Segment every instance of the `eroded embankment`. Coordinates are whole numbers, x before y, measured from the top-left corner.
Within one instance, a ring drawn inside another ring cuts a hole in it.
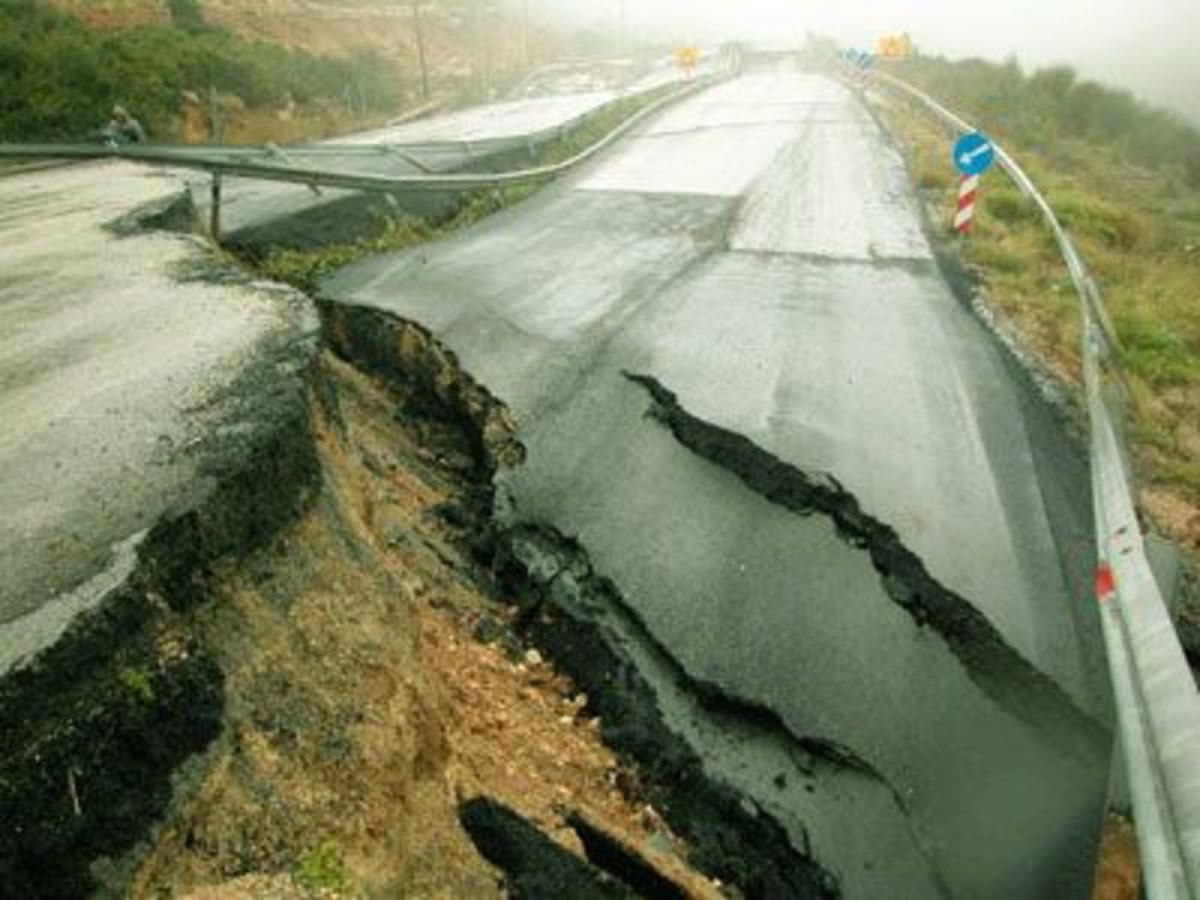
[[[233,387],[262,428],[231,429],[202,502],[154,527],[139,546],[136,572],[47,653],[0,684],[0,866],[7,896],[82,896],[97,890],[133,896],[182,896],[214,885],[234,896],[324,889],[460,896],[719,896],[717,879],[752,897],[834,896],[837,886],[776,824],[733,790],[707,778],[696,755],[661,723],[651,686],[577,601],[609,589],[574,548],[555,537],[555,552],[569,556],[582,592],[559,603],[564,578],[527,568],[529,531],[495,532],[493,475],[524,458],[505,409],[423,329],[372,310],[320,305],[325,353],[306,340],[263,354],[262,372]],[[504,889],[487,859],[505,871]],[[556,671],[531,646],[558,660]]]
[[[0,679],[0,882],[7,897],[84,896],[95,884],[87,868],[94,859],[124,855],[167,808],[171,795],[171,775],[188,756],[204,748],[219,732],[223,705],[222,671],[191,628],[195,611],[211,593],[216,561],[258,548],[305,507],[319,476],[309,428],[306,371],[313,347],[303,339],[263,348],[258,362],[228,389],[241,399],[239,415],[261,422],[261,427],[222,434],[206,465],[207,490],[193,506],[161,521],[141,540],[133,573],[34,662]]]
[[[543,896],[628,896],[595,892],[627,882],[590,863],[576,820],[611,838],[630,870],[649,871],[692,896],[716,897],[715,887],[681,861],[682,845],[652,806],[634,790],[637,780],[600,741],[597,724],[577,688],[526,647],[508,623],[507,606],[495,598],[478,535],[489,504],[478,433],[462,427],[419,389],[416,395],[365,374],[330,353],[323,353],[314,371],[313,430],[323,475],[317,502],[266,549],[224,568],[217,592],[195,625],[224,673],[227,703],[221,736],[199,762],[136,874],[134,896],[181,895],[214,884],[230,892],[326,887],[356,895],[500,896],[498,875],[484,860],[496,860],[528,892],[531,865]],[[422,343],[400,329],[384,335],[400,358],[423,373],[407,384],[429,385],[425,375],[442,370]]]
[[[1106,730],[1078,708],[1054,681],[1039,671],[1004,641],[1003,637],[974,606],[939,583],[911,550],[904,546],[895,530],[865,513],[855,497],[830,475],[811,476],[774,456],[745,437],[695,417],[680,405],[677,396],[649,375],[625,373],[627,378],[647,389],[652,401],[651,414],[665,425],[681,444],[697,455],[735,474],[747,487],[769,501],[801,516],[819,514],[830,518],[843,540],[867,553],[887,595],[919,624],[929,626],[941,635],[972,681],[1000,706],[1042,738],[1049,740],[1088,765],[1102,765],[1106,755]]]
[[[755,897],[813,897],[837,895],[836,883],[818,864],[793,847],[782,827],[729,787],[708,777],[696,752],[665,726],[650,684],[612,634],[594,614],[598,607],[624,606],[613,584],[592,571],[583,548],[545,528],[518,525],[500,530],[492,529],[491,485],[497,466],[517,464],[524,457],[502,404],[458,368],[457,359],[420,326],[374,309],[331,303],[319,305],[326,336],[333,352],[384,380],[396,392],[415,399],[406,414],[430,414],[466,429],[476,474],[484,477],[489,504],[472,539],[477,559],[486,560],[497,588],[514,602],[519,612],[513,626],[517,633],[544,651],[587,697],[586,712],[597,717],[605,743],[636,769],[639,792],[690,845],[690,861],[704,872]],[[764,713],[747,708],[740,712],[757,723]],[[697,686],[707,703],[721,702]]]

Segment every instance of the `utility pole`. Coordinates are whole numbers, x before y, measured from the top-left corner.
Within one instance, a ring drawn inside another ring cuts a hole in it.
[[[618,56],[623,59],[626,57],[626,0],[618,0],[619,16],[618,49]]]
[[[421,77],[422,95],[424,101],[429,102],[431,95],[425,47],[421,14],[421,7],[423,0],[412,0],[412,6],[415,36]]]

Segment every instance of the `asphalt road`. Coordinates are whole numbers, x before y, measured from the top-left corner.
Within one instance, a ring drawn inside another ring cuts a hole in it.
[[[899,156],[859,101],[831,79],[781,68],[751,72],[670,109],[577,176],[450,240],[354,265],[325,283],[329,298],[382,307],[430,327],[517,416],[529,461],[506,480],[518,517],[575,534],[653,634],[692,676],[776,711],[794,734],[842,744],[882,776],[828,764],[782,791],[772,779],[786,752],[713,736],[664,682],[659,699],[676,725],[703,745],[709,767],[748,790],[839,876],[848,896],[1082,897],[1090,894],[1094,846],[1107,780],[1108,744],[1102,732],[1082,752],[1030,727],[1020,698],[982,689],[973,662],[891,600],[865,552],[844,542],[825,516],[798,516],[759,496],[726,467],[702,460],[646,412],[650,396],[621,372],[651,374],[699,419],[742,435],[800,470],[831,473],[870,515],[893,527],[940,583],[975,605],[1018,656],[1051,676],[1079,707],[1102,720],[1106,713],[1104,669],[1087,580],[1090,526],[1085,474],[1054,421],[991,337],[955,295],[935,263]]]
[[[279,287],[214,281],[202,270],[210,255],[199,239],[164,233],[117,234],[104,226],[138,206],[177,198],[182,188],[177,179],[128,164],[103,162],[0,178],[0,674],[52,641],[76,614],[96,603],[131,572],[140,535],[169,511],[185,508],[207,489],[223,435],[265,423],[239,420],[238,403],[225,389],[259,363],[271,342],[291,340],[312,330],[312,317]]]

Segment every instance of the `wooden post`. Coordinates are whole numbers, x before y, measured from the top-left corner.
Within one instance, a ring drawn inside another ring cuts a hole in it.
[[[210,230],[210,235],[213,241],[219,244],[221,240],[221,216],[222,176],[219,172],[213,174],[211,185]]]

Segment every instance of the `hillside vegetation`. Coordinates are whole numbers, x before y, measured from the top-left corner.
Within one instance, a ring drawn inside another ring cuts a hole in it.
[[[1140,101],[1130,93],[1080,78],[1067,66],[1055,66],[1026,74],[1014,58],[1000,64],[978,59],[951,61],[935,57],[918,57],[901,64],[896,72],[958,108],[968,110],[998,136],[1016,143],[1026,149],[1049,155],[1053,163],[1073,163],[1072,145],[1078,141],[1092,148],[1103,148],[1110,157],[1137,166],[1151,168],[1168,177],[1177,177],[1192,188],[1200,189],[1200,132],[1177,116]]]
[[[916,59],[898,66],[896,71],[962,113],[1008,148],[1037,182],[1080,247],[1108,302],[1122,346],[1120,361],[1131,392],[1131,435],[1141,488],[1140,503],[1158,525],[1200,558],[1200,134],[1172,115],[1140,103],[1129,94],[1077,79],[1071,69],[1055,68],[1026,75],[1015,62],[999,65],[976,60]],[[1042,364],[1069,385],[1079,385],[1079,316],[1076,298],[1053,238],[1030,202],[997,170],[985,176],[975,231],[960,247],[962,261],[977,278],[986,301]],[[951,135],[914,107],[892,103],[884,113],[906,147],[916,180],[948,234],[958,179],[950,158]]]
[[[6,88],[0,94],[0,141],[56,140],[79,141],[104,124],[114,103],[124,104],[145,123],[152,137],[165,141],[180,136],[187,94],[207,100],[212,91],[240,109],[325,110],[327,120],[393,111],[400,102],[394,68],[378,55],[366,51],[343,59],[327,58],[269,43],[245,40],[203,21],[195,4],[174,4],[176,21],[115,31],[94,31],[74,17],[30,0],[5,0],[0,5],[0,80]]]

